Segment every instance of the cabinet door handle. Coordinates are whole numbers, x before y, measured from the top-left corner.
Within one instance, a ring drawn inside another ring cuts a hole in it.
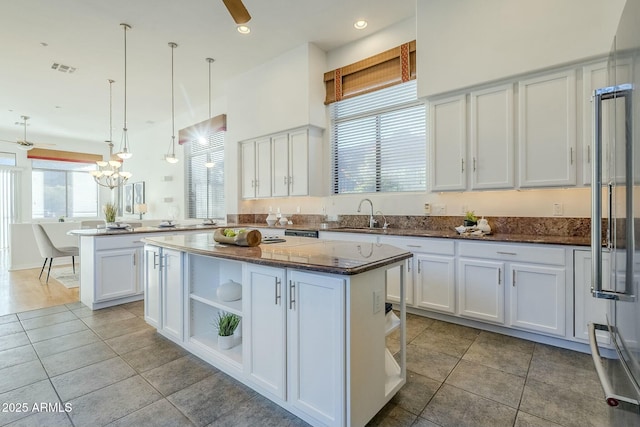
[[[477,171],[476,170],[476,159],[477,158],[473,157],[473,172]]]
[[[154,255],[153,262],[153,268],[155,269],[159,266],[158,257],[159,259],[158,254],[157,252],[153,252],[153,257]]]
[[[517,271],[513,270],[512,275],[512,286],[515,287],[516,279],[516,272]]]
[[[292,185],[293,185],[294,182],[293,177],[294,176],[289,176],[288,179],[289,184]]]
[[[496,252],[497,254],[508,255],[517,255],[517,253],[513,252],[497,251]]]
[[[291,280],[289,280],[289,295],[290,299],[289,303],[289,307],[292,311],[294,309],[295,299],[295,282],[294,282]]]
[[[284,176],[283,179],[283,184],[286,185],[287,185],[288,181],[287,183],[287,176]]]
[[[421,272],[421,260],[418,260],[418,274],[422,273]]]
[[[411,270],[411,264],[412,264],[410,260],[408,261],[407,262],[407,272],[409,272],[410,274]]]
[[[133,256],[133,265],[136,266],[137,262],[136,258],[136,254],[134,251]]]
[[[252,180],[251,182],[251,186],[253,189],[256,185],[255,184],[255,180]]]
[[[587,162],[590,163],[591,163],[591,152],[590,145],[587,145]]]
[[[573,147],[570,147],[570,163],[572,166],[573,162]]]
[[[408,244],[407,247],[417,248],[421,248],[423,246],[419,245]]]
[[[276,278],[276,280],[274,284],[275,292],[275,305],[280,305],[281,297],[281,282],[279,278]]]
[[[463,174],[464,170],[464,159],[461,159],[461,171]]]
[[[499,268],[498,273],[498,285],[500,285],[502,280],[501,277],[502,273],[501,272],[501,268]]]

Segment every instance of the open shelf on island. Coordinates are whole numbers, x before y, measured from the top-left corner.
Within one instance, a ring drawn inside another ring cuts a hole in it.
[[[236,314],[242,316],[242,300],[226,302],[221,301],[216,297],[214,291],[213,295],[208,295],[204,296],[200,294],[192,293],[190,294],[190,298],[200,302],[225,311],[231,313]]]
[[[385,387],[385,395],[389,395],[391,393],[395,393],[400,386],[403,382],[403,378],[401,368],[389,350],[385,348],[385,372],[386,376]]]
[[[242,365],[242,338],[234,335],[234,345],[231,349],[223,350],[218,347],[218,337],[214,322],[220,311],[225,311],[200,301],[191,297],[190,303],[190,319],[188,327],[188,340],[191,345],[194,345],[216,357],[221,357],[236,365],[241,369]]]
[[[400,318],[396,315],[394,311],[393,310],[386,314],[385,319],[386,317],[385,324],[385,331],[386,335],[388,335],[400,327],[400,322],[401,324]]]

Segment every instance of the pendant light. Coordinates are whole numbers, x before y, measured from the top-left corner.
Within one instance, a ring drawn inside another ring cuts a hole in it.
[[[132,175],[130,172],[120,170],[122,163],[121,161],[113,159],[112,127],[112,85],[115,81],[108,78],[109,86],[109,96],[110,100],[109,107],[109,140],[105,141],[109,146],[109,156],[108,161],[97,161],[98,170],[94,170],[90,172],[95,181],[98,185],[112,189],[126,183]]]
[[[119,24],[123,27],[124,35],[124,121],[123,132],[121,141],[120,150],[116,155],[122,159],[127,159],[131,158],[133,154],[131,153],[129,145],[127,123],[127,41],[126,36],[127,30],[131,30],[131,26],[125,23]]]
[[[208,84],[209,94],[208,92],[209,100],[209,119],[211,119],[211,65],[214,61],[214,59],[212,58],[206,58],[207,63],[208,61],[209,67],[209,74]],[[215,163],[208,159],[205,163],[205,167],[209,168],[213,168],[215,164]]]
[[[178,45],[173,42],[169,42],[168,44],[171,49],[171,93],[172,115],[172,131],[171,142],[169,148],[169,152],[165,156],[165,160],[169,163],[174,164],[179,161],[175,154],[175,130],[174,93],[174,50]]]

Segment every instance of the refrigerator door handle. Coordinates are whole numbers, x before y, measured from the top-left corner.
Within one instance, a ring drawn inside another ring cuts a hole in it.
[[[592,356],[598,377],[603,389],[605,395],[606,403],[611,406],[614,407],[618,406],[621,401],[640,406],[640,402],[638,400],[628,397],[616,394],[613,390],[608,378],[599,352],[599,348],[597,344],[596,329],[601,330],[609,330],[608,326],[599,324],[590,323],[588,324],[589,332],[589,340]]]
[[[591,195],[592,211],[591,220],[592,284],[591,294],[597,298],[625,301],[635,301],[635,296],[630,291],[629,280],[627,280],[626,292],[618,292],[602,289],[602,255],[603,251],[602,236],[602,188],[603,184],[602,171],[602,151],[603,146],[602,131],[602,100],[614,100],[624,97],[628,110],[630,106],[630,99],[632,91],[631,83],[598,89],[594,91],[593,111],[594,115],[594,140],[592,146],[592,174]],[[612,247],[614,218],[613,217],[613,184],[608,182],[608,214],[607,247]],[[625,128],[630,129],[630,122]],[[630,138],[628,131],[626,137]],[[626,116],[630,121],[630,115]]]

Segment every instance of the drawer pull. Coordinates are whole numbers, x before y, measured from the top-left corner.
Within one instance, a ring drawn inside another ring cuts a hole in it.
[[[501,277],[502,275],[501,268],[499,268],[498,271],[498,285],[500,285],[502,281]]]
[[[408,244],[407,247],[417,248],[421,248],[422,246],[420,245]]]
[[[276,278],[275,285],[275,305],[280,305],[281,295],[280,289],[281,283],[280,279],[278,278]]]
[[[513,270],[512,275],[512,286],[515,287],[516,281],[516,272],[517,271]]]
[[[497,254],[506,255],[514,255],[514,256],[518,254],[514,252],[497,251],[496,252]]]
[[[295,281],[294,283],[291,279],[289,282],[289,299],[290,297],[289,305],[289,309],[292,310],[294,309],[294,305],[296,301],[295,298]]]

